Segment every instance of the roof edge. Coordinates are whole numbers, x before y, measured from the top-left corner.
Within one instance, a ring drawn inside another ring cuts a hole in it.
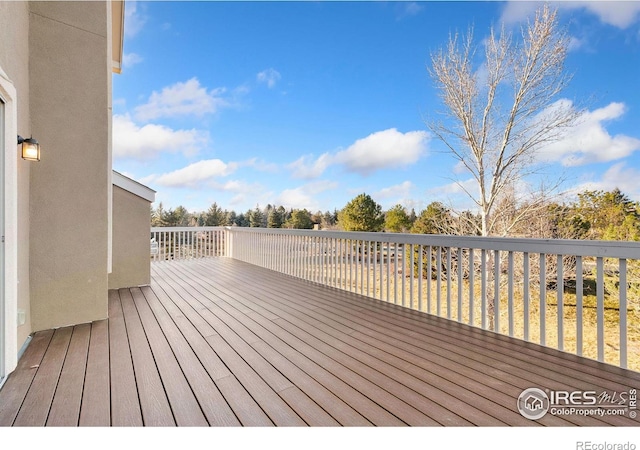
[[[130,178],[125,176],[114,170],[113,171],[112,184],[123,189],[148,201],[152,204],[155,200],[156,191]]]

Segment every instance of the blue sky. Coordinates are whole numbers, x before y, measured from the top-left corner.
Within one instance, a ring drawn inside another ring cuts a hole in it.
[[[365,2],[203,2],[126,2],[123,72],[113,77],[113,114],[114,169],[157,190],[157,202],[170,209],[182,205],[191,211],[205,211],[214,201],[223,208],[240,212],[270,204],[320,211],[339,209],[359,193],[366,192],[386,209],[399,203],[418,212],[432,201],[441,201],[461,209],[471,206],[455,182],[465,185],[470,176],[456,169],[456,161],[444,152],[444,145],[432,136],[426,123],[442,108],[427,70],[431,54],[446,44],[450,32],[465,32],[471,24],[480,42],[492,25],[503,23],[515,32],[540,4],[532,2]],[[544,164],[549,175],[566,177],[564,189],[620,189],[636,201],[640,196],[640,2],[555,2],[572,43],[565,65],[574,78],[561,97],[585,106],[579,130],[544,153]]]

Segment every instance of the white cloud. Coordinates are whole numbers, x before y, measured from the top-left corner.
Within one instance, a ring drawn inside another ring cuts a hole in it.
[[[276,70],[271,68],[265,70],[258,73],[256,77],[258,82],[267,84],[268,88],[272,89],[281,78],[281,74]]]
[[[274,163],[270,163],[261,159],[255,157],[237,164],[242,167],[250,167],[258,171],[262,172],[273,173],[277,173],[279,170],[279,166]]]
[[[573,9],[582,7],[599,17],[602,22],[624,29],[636,22],[640,16],[640,3],[636,1],[584,1],[580,2],[569,2],[565,4],[560,4],[562,8]]]
[[[314,212],[321,209],[316,199],[319,194],[325,191],[337,189],[338,182],[327,180],[319,180],[295,188],[283,190],[276,198],[276,204],[284,206],[285,208],[304,209]]]
[[[374,198],[385,199],[407,199],[411,197],[411,192],[414,187],[413,183],[409,181],[404,181],[403,183],[384,188],[374,194]]]
[[[219,159],[210,159],[208,160],[202,160],[191,164],[183,168],[167,173],[156,176],[153,176],[153,181],[160,185],[168,187],[188,187],[192,188],[201,187],[208,182],[220,177],[226,177],[235,171],[237,167],[237,163],[226,163]]]
[[[126,37],[133,37],[139,33],[145,25],[147,18],[143,11],[145,7],[141,5],[140,12],[138,9],[138,2],[134,1],[125,1],[125,23],[124,32]]]
[[[619,118],[626,112],[625,104],[613,102],[602,108],[586,112],[580,117],[576,126],[566,132],[561,140],[550,144],[541,149],[539,153],[541,159],[548,161],[559,161],[566,166],[575,166],[598,162],[614,161],[628,156],[634,152],[640,150],[640,139],[620,134],[612,136],[604,127],[604,123]]]
[[[459,194],[467,195],[467,191],[468,192],[474,195],[477,190],[477,183],[475,179],[471,178],[466,180],[454,182],[444,185],[433,188],[428,191],[429,193],[440,197],[444,197],[454,195],[461,195]]]
[[[571,36],[569,40],[568,46],[567,49],[569,52],[577,50],[585,46],[586,44],[586,38],[580,38],[573,36]]]
[[[601,22],[623,29],[628,27],[640,19],[640,2],[632,1],[576,1],[566,2],[562,1],[560,2],[551,2],[551,4],[561,10],[570,10],[583,9],[597,16]],[[502,20],[507,23],[513,23],[525,20],[529,17],[533,17],[534,11],[544,3],[540,2],[519,1],[508,1],[502,13]]]
[[[194,77],[185,82],[179,82],[163,88],[161,92],[154,91],[149,98],[148,102],[135,108],[136,118],[141,121],[152,120],[162,117],[172,117],[184,115],[188,115],[203,116],[203,115],[217,112],[222,108],[230,106],[230,102],[221,96],[226,92],[226,88],[217,88],[210,91],[200,85],[198,79]]]
[[[413,207],[415,207],[416,202],[411,198],[413,197],[412,192],[415,187],[411,181],[405,181],[399,184],[383,188],[373,194],[372,197],[381,204],[384,210],[389,209],[399,203],[409,210]]]
[[[313,197],[301,187],[283,190],[276,199],[276,203],[288,209],[305,209],[312,211],[317,209],[317,204]]]
[[[403,19],[406,17],[414,16],[420,13],[425,7],[417,2],[399,2],[396,7],[396,18],[399,20]]]
[[[123,66],[127,68],[128,68],[143,61],[142,57],[135,53],[125,53],[127,54],[123,54]]]
[[[310,155],[303,156],[287,166],[293,171],[292,174],[294,178],[311,179],[320,177],[324,172],[332,163],[333,156],[329,153],[325,153],[316,160],[312,162],[312,156]]]
[[[577,194],[586,190],[598,190],[611,191],[617,188],[622,192],[627,195],[634,201],[640,201],[640,183],[637,182],[640,178],[640,170],[630,167],[626,167],[625,162],[619,162],[614,164],[605,172],[600,180],[596,181],[591,181],[585,182],[571,189],[571,193]]]
[[[180,153],[190,156],[198,153],[202,147],[207,145],[209,140],[208,133],[194,129],[188,130],[174,130],[163,125],[151,124],[140,126],[133,122],[129,116],[115,114],[112,122],[113,130],[113,157],[118,158],[153,159],[161,153]]]
[[[345,150],[337,153],[334,159],[336,163],[341,164],[349,171],[359,173],[363,175],[368,175],[378,170],[402,167],[415,163],[426,151],[426,146],[429,136],[426,131],[415,131],[402,133],[393,128],[377,132],[357,141]]]
[[[414,131],[403,133],[394,128],[373,133],[366,137],[358,140],[346,149],[333,154],[326,152],[313,162],[311,156],[304,156],[287,166],[293,171],[292,175],[296,178],[304,178],[309,179],[319,177],[331,165],[341,165],[345,170],[366,176],[378,170],[405,167],[418,161],[426,152],[429,135],[426,131]]]

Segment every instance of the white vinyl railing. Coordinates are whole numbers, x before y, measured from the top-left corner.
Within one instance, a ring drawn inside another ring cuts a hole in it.
[[[628,368],[629,355],[640,355],[640,243],[625,242],[466,237],[458,236],[272,229],[228,227],[220,228],[152,229],[167,233],[183,233],[188,230],[196,237],[205,230],[213,230],[214,251],[181,250],[169,252],[173,259],[198,255],[227,256],[303,279],[363,295],[576,354]],[[185,245],[200,245],[202,240],[175,236],[158,237],[163,242],[181,242]],[[630,368],[640,371],[636,358]]]
[[[156,261],[196,258],[219,256],[226,256],[227,235],[225,227],[151,227],[151,260]]]

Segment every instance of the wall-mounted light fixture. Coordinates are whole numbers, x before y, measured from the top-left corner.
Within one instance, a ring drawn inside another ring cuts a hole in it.
[[[18,135],[17,140],[18,145],[21,145],[21,155],[23,159],[30,161],[40,161],[40,145],[36,140],[31,137],[26,139]]]

